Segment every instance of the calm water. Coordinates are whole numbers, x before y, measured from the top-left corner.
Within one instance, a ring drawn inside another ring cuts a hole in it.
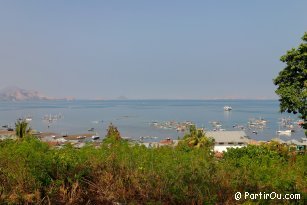
[[[263,118],[268,121],[266,129],[261,130],[257,130],[258,134],[251,133],[256,129],[245,129],[246,133],[253,139],[260,140],[268,140],[277,136],[276,131],[281,129],[278,123],[280,118],[289,116],[296,122],[297,116],[286,114],[279,114],[279,108],[278,101],[270,100],[138,100],[94,101],[79,101],[47,101],[25,102],[0,102],[0,125],[9,125],[14,127],[14,123],[19,117],[31,116],[33,120],[30,123],[32,128],[44,132],[54,132],[64,134],[87,133],[89,128],[94,128],[100,136],[105,136],[107,125],[111,122],[117,126],[123,136],[135,138],[142,136],[157,136],[159,140],[167,137],[176,138],[183,135],[173,130],[166,130],[155,128],[150,126],[150,122],[155,121],[192,121],[199,127],[203,127],[209,130],[213,130],[210,121],[220,121],[223,129],[230,130],[234,130],[233,125],[238,124],[246,126],[249,119],[254,118]],[[49,129],[47,122],[42,120],[45,115],[55,115],[62,114],[64,118],[50,124]],[[281,137],[283,139],[298,139],[304,136],[303,130],[295,126],[295,131],[291,136]],[[229,112],[225,112],[222,108],[226,105],[232,106],[233,110]]]

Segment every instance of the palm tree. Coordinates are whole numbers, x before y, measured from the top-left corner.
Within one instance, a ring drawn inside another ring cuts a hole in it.
[[[195,125],[191,125],[193,126],[190,126],[189,133],[185,134],[184,138],[183,136],[184,141],[189,145],[187,146],[199,148],[203,147],[212,149],[214,145],[214,140],[210,138],[206,137],[205,132],[204,134],[203,130],[197,129]]]
[[[29,125],[27,121],[25,120],[18,120],[15,124],[15,128],[16,134],[20,139],[31,133],[31,128],[27,126],[29,126]]]

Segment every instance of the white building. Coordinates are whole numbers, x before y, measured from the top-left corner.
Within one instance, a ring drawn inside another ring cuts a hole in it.
[[[220,152],[227,151],[227,148],[240,148],[246,146],[247,146],[248,142],[250,141],[248,137],[244,131],[209,131],[205,133],[207,137],[213,138],[215,141],[214,151],[216,151]]]

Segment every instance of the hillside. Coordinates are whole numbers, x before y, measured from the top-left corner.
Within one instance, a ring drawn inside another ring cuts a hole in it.
[[[23,89],[16,87],[8,87],[1,90],[0,91],[0,100],[5,101],[19,101],[38,100],[54,100],[55,98],[48,97],[44,95],[43,95],[37,91],[35,91]]]

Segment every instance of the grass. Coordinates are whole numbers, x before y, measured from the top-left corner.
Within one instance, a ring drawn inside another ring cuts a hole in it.
[[[248,191],[253,193],[274,191],[280,193],[299,193],[306,198],[307,186],[307,155],[288,156],[270,147],[260,146],[249,146],[245,148],[229,150],[222,159],[216,159],[209,149],[202,148],[198,149],[181,146],[175,148],[167,147],[148,149],[143,146],[132,146],[123,141],[106,141],[98,149],[88,145],[81,149],[76,149],[69,145],[61,149],[55,149],[32,137],[27,137],[21,140],[6,140],[0,142],[0,204],[112,204],[116,202],[126,204],[228,204],[239,203],[234,200],[234,194],[238,191]],[[290,202],[304,204],[303,200]],[[276,201],[265,201],[265,203],[276,203]],[[264,203],[261,200],[255,203]],[[243,199],[240,203],[246,203]],[[288,203],[286,200],[281,203]]]

